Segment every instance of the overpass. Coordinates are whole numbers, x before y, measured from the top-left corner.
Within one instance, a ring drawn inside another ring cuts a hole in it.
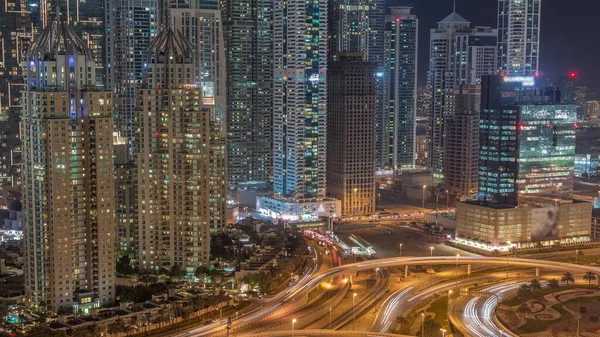
[[[319,286],[323,282],[335,277],[360,271],[382,268],[405,267],[405,273],[410,265],[430,265],[481,264],[490,266],[516,266],[540,269],[540,268],[581,273],[591,271],[600,276],[600,267],[595,267],[559,262],[519,258],[499,257],[471,257],[437,256],[432,257],[395,257],[372,260],[344,265],[332,268],[316,273],[309,277],[303,277],[295,287],[277,295],[275,299],[256,311],[232,321],[233,330],[243,329],[253,323],[269,317],[278,316],[302,305],[302,301],[296,301],[307,297],[308,293]],[[221,336],[225,334],[226,319],[204,326],[200,327],[176,336]],[[377,333],[371,333],[372,336],[385,336]]]
[[[339,336],[376,337],[409,337],[411,336],[403,335],[386,333],[382,333],[365,331],[340,331],[321,329],[311,329],[307,330],[298,330],[294,331],[294,336],[300,337],[305,336]],[[243,334],[239,337],[288,337],[292,335],[292,330],[284,330],[282,331],[271,331],[249,334]]]

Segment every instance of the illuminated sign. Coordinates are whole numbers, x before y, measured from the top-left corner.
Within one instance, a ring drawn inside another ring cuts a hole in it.
[[[505,76],[504,78],[504,82],[508,82],[512,83],[513,82],[519,82],[524,86],[534,86],[535,84],[535,78],[532,76]]]
[[[309,81],[314,82],[318,82],[319,80],[319,74],[312,74],[309,79]]]

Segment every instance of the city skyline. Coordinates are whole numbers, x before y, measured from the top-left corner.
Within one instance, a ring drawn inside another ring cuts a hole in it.
[[[595,54],[598,47],[588,42],[594,40],[596,30],[593,17],[595,13],[600,12],[600,3],[592,0],[582,0],[586,4],[576,5],[560,0],[542,0],[542,7],[540,62],[539,70],[547,76],[553,76],[566,75],[573,71],[578,73],[579,81],[588,87],[588,96],[593,99],[600,99],[600,84],[597,79],[600,78],[600,68],[595,66],[594,59],[588,56]],[[419,33],[419,64],[427,64],[429,52],[428,33],[429,29],[434,27],[437,23],[453,11],[453,0],[386,0],[386,6],[409,5],[413,6],[413,12],[420,18]],[[472,26],[489,26],[497,29],[497,8],[498,0],[456,0],[456,12],[472,22]],[[419,67],[419,86],[424,86],[426,82],[427,68]]]

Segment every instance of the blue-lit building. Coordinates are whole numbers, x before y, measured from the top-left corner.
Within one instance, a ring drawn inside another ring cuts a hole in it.
[[[576,177],[587,178],[598,177],[600,174],[600,154],[576,154],[575,157],[574,168],[574,172]]]
[[[560,88],[541,86],[540,81],[534,77],[498,76],[485,76],[482,85],[482,108],[480,121],[479,190],[479,200],[497,204],[520,206],[572,202],[573,178],[575,151],[575,136],[576,106],[562,104]]]

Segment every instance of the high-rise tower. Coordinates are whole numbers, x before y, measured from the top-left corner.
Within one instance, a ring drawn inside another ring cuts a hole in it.
[[[179,30],[173,29],[166,6],[162,10],[161,31],[150,44],[143,88],[138,91],[139,149],[137,156],[138,182],[138,242],[139,269],[147,270],[169,269],[176,265],[190,272],[209,261],[210,237],[211,230],[222,230],[225,220],[225,145],[221,136],[220,125],[216,118],[214,101],[203,99],[201,79],[196,66],[195,48]]]
[[[325,195],[326,181],[326,128],[327,94],[326,78],[327,68],[327,14],[328,6],[326,0],[290,0],[276,2],[274,9],[274,103],[273,125],[274,131],[274,192],[281,195],[299,198],[321,197]]]
[[[375,212],[375,150],[376,94],[376,63],[364,61],[361,53],[340,53],[337,60],[329,63],[328,85],[327,148],[327,189],[330,196],[340,199],[342,206],[341,214],[347,216],[365,215]]]
[[[26,296],[38,308],[55,312],[70,307],[85,314],[91,309],[114,302],[115,292],[115,236],[112,132],[113,128],[111,93],[97,90],[95,72],[96,66],[87,45],[74,33],[66,22],[53,18],[32,45],[27,64],[26,90],[24,94],[23,129],[24,166],[23,173],[24,208],[27,220],[24,227],[25,257],[24,269]]]
[[[147,67],[144,53],[147,49],[152,39],[156,36],[158,28],[158,0],[107,0],[106,4],[105,29],[105,48],[107,76],[106,88],[113,91],[114,97],[114,115],[117,129],[121,136],[127,137],[131,154],[133,154],[136,133],[135,118],[135,112],[137,101],[137,94],[142,85],[143,73]]]
[[[292,219],[303,219],[314,218],[318,215],[330,215],[335,214],[340,201],[326,200],[326,116],[327,112],[328,0],[289,0],[274,2],[274,42],[273,133],[274,197],[257,197],[257,209],[274,217]]]
[[[411,7],[391,7],[391,15],[386,16],[385,37],[385,55],[383,76],[384,104],[383,115],[378,118],[384,122],[383,134],[378,136],[382,139],[381,150],[383,167],[397,169],[415,167],[415,145],[417,90],[418,23],[418,18],[410,13]]]
[[[222,13],[227,55],[227,94],[228,100],[227,115],[228,183],[230,188],[234,188],[241,183],[256,182],[264,184],[272,179],[272,146],[273,56],[273,0],[225,0],[223,4]]]
[[[541,4],[542,0],[498,0],[498,62],[499,70],[508,75],[534,75],[538,73],[540,44],[541,10]]]
[[[487,27],[480,27],[470,28],[470,22],[454,12],[438,23],[438,29],[431,29],[430,50],[430,64],[428,76],[428,87],[430,91],[431,127],[432,136],[431,149],[431,168],[438,172],[442,170],[445,139],[445,119],[453,117],[455,110],[455,99],[454,94],[459,84],[478,84],[482,75],[491,74],[496,71],[496,65],[494,59],[497,31]]]

